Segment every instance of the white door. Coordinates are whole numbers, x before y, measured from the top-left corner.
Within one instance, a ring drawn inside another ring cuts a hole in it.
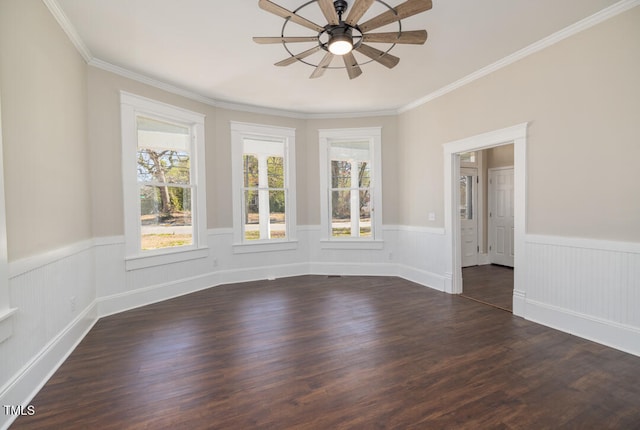
[[[462,267],[474,266],[478,264],[478,221],[477,206],[478,173],[476,168],[460,168],[460,197],[459,206],[460,220],[462,263]]]
[[[514,170],[512,166],[508,168],[499,168],[489,169],[488,173],[489,181],[488,203],[489,209],[489,220],[488,225],[489,229],[488,240],[490,262],[510,267],[514,267]]]

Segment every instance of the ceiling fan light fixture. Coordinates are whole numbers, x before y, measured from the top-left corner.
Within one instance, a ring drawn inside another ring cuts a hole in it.
[[[351,29],[347,28],[339,27],[333,30],[330,37],[328,44],[328,49],[332,54],[340,56],[347,54],[353,50],[353,40],[351,32]]]
[[[329,51],[335,55],[339,55],[340,56],[345,55],[352,51],[353,47],[351,40],[345,40],[341,38],[336,38],[336,40],[332,40],[329,46]]]
[[[398,64],[400,58],[388,53],[397,44],[424,44],[427,39],[427,30],[404,31],[402,27],[402,20],[431,9],[433,0],[393,0],[401,3],[394,7],[386,3],[387,0],[348,0],[310,0],[286,0],[304,2],[301,6],[292,11],[275,3],[276,0],[258,0],[258,6],[262,9],[284,19],[280,37],[253,37],[254,42],[262,44],[282,44],[290,57],[276,63],[275,66],[287,66],[298,61],[315,68],[309,79],[319,78],[329,69],[345,68],[350,79],[356,78],[362,74],[360,66],[374,61],[390,69]],[[326,21],[326,25],[321,26],[303,17],[297,12],[312,4],[318,5]],[[285,36],[285,28],[290,22],[313,31],[315,36]],[[361,23],[360,19],[366,16],[372,6],[378,2],[387,10]],[[289,44],[315,42],[315,46],[302,52],[298,49],[291,50]],[[398,30],[371,33],[371,31],[397,22]],[[314,62],[306,59],[321,50],[326,51],[320,61]],[[368,43],[382,43],[392,45],[385,51],[381,51]],[[336,55],[341,57],[345,67],[330,66]],[[360,58],[355,57],[351,51],[358,51]],[[342,16],[350,9],[344,20]]]

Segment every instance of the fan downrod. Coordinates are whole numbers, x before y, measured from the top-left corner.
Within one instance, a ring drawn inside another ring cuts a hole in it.
[[[334,7],[340,19],[341,21],[342,19],[342,15],[346,10],[348,6],[348,4],[346,0],[335,0],[334,3]]]

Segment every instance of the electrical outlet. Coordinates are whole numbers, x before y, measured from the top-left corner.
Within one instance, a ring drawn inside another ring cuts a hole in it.
[[[213,267],[217,267],[218,265],[218,259],[214,257],[212,260],[212,263]]]
[[[389,252],[388,256],[388,260],[391,261],[393,260],[393,253],[391,252]]]
[[[69,299],[70,307],[71,312],[75,312],[76,310],[76,298],[75,296],[71,296]]]

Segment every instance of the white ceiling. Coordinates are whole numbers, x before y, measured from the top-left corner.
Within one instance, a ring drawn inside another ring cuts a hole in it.
[[[289,56],[282,45],[258,45],[252,41],[252,36],[279,36],[284,20],[259,8],[257,0],[48,0],[49,5],[57,3],[93,59],[110,64],[215,100],[310,114],[383,111],[399,109],[548,36],[615,4],[616,0],[433,0],[433,9],[402,21],[402,28],[406,30],[427,29],[429,37],[425,45],[397,45],[391,52],[402,60],[393,70],[376,63],[362,65],[363,75],[350,81],[344,69],[328,70],[320,79],[308,79],[314,68],[300,62],[284,68],[272,64]],[[316,3],[301,9],[300,14],[322,26],[326,23]],[[311,31],[290,22],[286,28],[286,35],[316,35]],[[304,4],[307,0],[272,0],[291,11]],[[377,3],[360,22],[384,10],[383,4]],[[299,44],[292,46],[299,52],[309,48],[311,44]],[[396,24],[375,31],[393,31],[398,29]],[[404,0],[385,0],[392,8]],[[320,53],[309,59],[318,61]],[[389,45],[375,44],[380,49]]]

